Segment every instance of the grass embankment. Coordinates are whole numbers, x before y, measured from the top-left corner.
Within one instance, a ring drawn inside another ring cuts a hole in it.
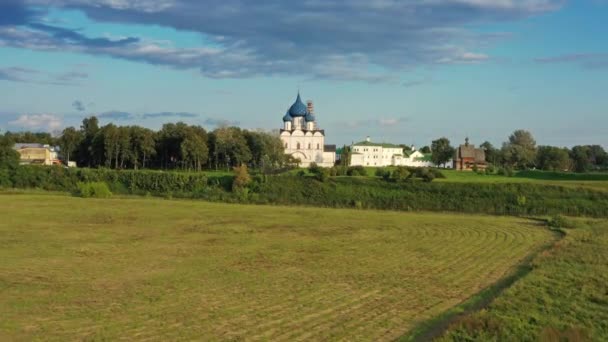
[[[520,261],[552,238],[551,232],[533,222],[519,218],[457,215],[234,205],[152,199],[84,199],[64,196],[25,195],[0,195],[0,300],[0,338],[6,340],[143,339],[147,338],[217,340],[245,338],[263,340],[308,340],[333,339],[390,340],[402,335],[420,323],[438,315],[499,280]]]
[[[556,243],[553,248],[536,257],[532,265],[534,270],[517,282],[496,299],[487,309],[468,316],[453,324],[441,341],[464,341],[481,340],[506,341],[608,341],[608,221],[586,221],[578,220],[576,229],[567,229],[564,239]]]

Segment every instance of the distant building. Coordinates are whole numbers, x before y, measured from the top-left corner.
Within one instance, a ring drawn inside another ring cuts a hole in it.
[[[336,145],[324,145],[325,131],[319,128],[317,124],[312,101],[308,101],[306,105],[301,101],[299,92],[296,100],[289,108],[283,118],[284,127],[280,132],[280,137],[284,145],[285,153],[300,160],[300,166],[307,167],[313,162],[322,167],[330,167],[334,166],[336,159]]]
[[[351,149],[350,166],[367,166],[374,167],[397,166],[426,167],[435,167],[436,165],[432,162],[430,153],[426,154],[422,153],[413,146],[409,149],[399,145],[384,143],[373,143],[369,137],[364,141],[352,144]]]
[[[465,144],[461,144],[456,150],[453,160],[453,168],[457,170],[472,170],[476,168],[482,170],[484,170],[487,166],[485,155],[485,151],[481,148],[475,148],[475,146],[469,143],[468,136],[465,140]]]
[[[27,164],[48,165],[61,164],[58,154],[58,149],[59,148],[44,144],[30,143],[18,143],[13,147],[20,155],[20,164]]]

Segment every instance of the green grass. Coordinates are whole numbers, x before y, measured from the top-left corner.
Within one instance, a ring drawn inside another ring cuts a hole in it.
[[[487,309],[469,316],[454,324],[442,340],[447,341],[491,340],[502,341],[585,341],[608,341],[608,221],[588,221],[578,220],[578,227],[574,229],[567,229],[564,239],[556,243],[554,247],[536,257],[533,263],[533,271],[499,296]]]
[[[478,174],[474,172],[469,172],[450,170],[440,170],[447,177],[443,179],[434,179],[435,182],[484,183],[530,183],[581,188],[586,188],[595,190],[608,191],[608,174],[591,173],[587,174],[563,173],[558,173],[538,171],[525,171],[516,173],[513,177],[498,175],[492,175]]]
[[[552,239],[553,234],[535,222],[519,218],[457,215],[235,205],[152,199],[86,199],[55,195],[21,194],[0,196],[0,339],[5,340],[88,340],[146,339],[169,340],[185,339],[206,340],[246,339],[259,340],[392,340],[464,301],[511,272],[517,263]]]

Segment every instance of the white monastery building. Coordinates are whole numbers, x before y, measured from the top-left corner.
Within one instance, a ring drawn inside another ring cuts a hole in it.
[[[280,136],[285,148],[285,153],[290,155],[300,160],[300,167],[307,167],[313,162],[322,167],[330,167],[334,166],[336,158],[336,149],[335,145],[325,145],[325,131],[319,128],[315,116],[313,102],[308,100],[306,106],[301,100],[299,92],[296,100],[287,111],[283,119],[284,127],[280,131]]]
[[[350,166],[367,166],[374,167],[397,166],[426,167],[435,167],[436,165],[432,162],[430,153],[426,154],[419,151],[413,146],[409,149],[398,145],[383,143],[373,143],[368,136],[365,141],[352,144],[351,149]]]

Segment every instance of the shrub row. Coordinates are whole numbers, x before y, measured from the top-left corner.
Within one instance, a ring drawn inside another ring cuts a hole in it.
[[[141,194],[149,193],[156,194],[165,194],[170,192],[185,193],[195,193],[210,185],[230,189],[232,182],[232,176],[215,177],[210,179],[203,173],[169,172],[144,170],[79,169],[69,169],[58,167],[21,166],[9,173],[4,174],[0,173],[0,184],[20,188],[39,188],[54,191],[78,191],[78,183],[88,183],[103,182],[109,185],[112,192],[126,194],[124,193]]]
[[[505,215],[556,215],[608,217],[608,192],[595,191],[590,189],[565,187],[525,183],[435,183],[416,181],[386,181],[382,178],[368,177],[327,177],[325,170],[316,172],[314,177],[301,177],[293,175],[266,176],[262,175],[254,176],[246,188],[236,192],[232,191],[233,176],[228,175],[209,178],[203,173],[148,171],[121,171],[102,169],[67,169],[56,167],[20,167],[10,172],[0,172],[0,185],[21,188],[39,188],[47,190],[77,192],[79,183],[105,182],[113,194],[142,194],[172,197],[198,198],[214,201],[269,204],[321,206],[326,207],[359,208],[416,211],[420,210],[494,214]]]

